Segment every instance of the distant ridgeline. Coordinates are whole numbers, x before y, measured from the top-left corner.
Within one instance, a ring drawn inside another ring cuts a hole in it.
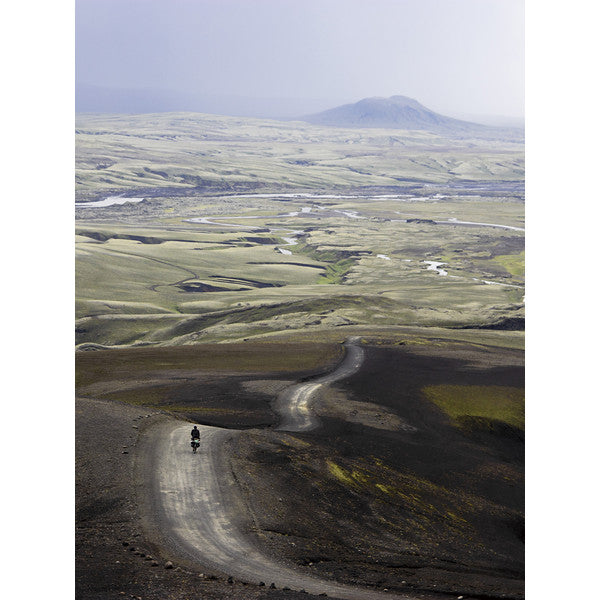
[[[488,126],[444,116],[427,108],[414,99],[398,95],[387,98],[375,97],[361,100],[353,104],[347,104],[314,114],[302,117],[303,121],[324,126],[362,128],[386,128],[412,130],[421,130],[450,135],[475,135],[495,137],[504,137],[508,135],[515,137],[522,136],[522,132],[519,128],[497,127]]]
[[[451,137],[474,137],[522,142],[524,135],[522,127],[484,125],[445,116],[430,110],[412,98],[396,95],[389,98],[376,97],[363,99],[353,104],[347,104],[316,113],[309,112],[323,107],[323,101],[296,99],[256,98],[178,92],[173,90],[109,88],[77,82],[75,92],[77,113],[142,114],[172,112],[185,112],[287,121],[302,121],[320,126],[358,128],[378,128],[425,131]]]

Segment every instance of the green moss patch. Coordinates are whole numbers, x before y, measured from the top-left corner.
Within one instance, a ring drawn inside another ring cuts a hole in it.
[[[454,420],[460,426],[474,420],[468,418],[475,418],[493,420],[524,430],[525,413],[524,408],[524,388],[504,386],[434,385],[421,388],[427,399],[433,402]]]
[[[525,273],[525,253],[524,251],[517,254],[503,255],[494,257],[494,260],[502,266],[507,271],[512,275],[518,277],[524,277]]]
[[[319,279],[316,283],[323,284],[339,284],[343,283],[345,277],[354,265],[354,261],[351,259],[345,259],[326,266],[326,271]]]
[[[368,498],[374,511],[378,512],[377,506],[393,504],[395,508],[413,515],[418,515],[419,527],[436,525],[462,529],[470,529],[469,518],[483,510],[493,510],[497,508],[483,502],[481,498],[462,493],[455,492],[421,477],[391,469],[377,459],[369,468],[346,468],[328,459],[327,464],[328,473],[339,483]]]

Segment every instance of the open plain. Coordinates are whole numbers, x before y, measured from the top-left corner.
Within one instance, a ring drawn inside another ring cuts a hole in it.
[[[355,130],[179,113],[141,116],[78,116],[76,209],[77,519],[77,598],[291,598],[323,594],[343,598],[523,598],[524,274],[523,143],[512,138],[453,138],[420,131]],[[218,525],[243,555],[259,557],[252,571],[242,565],[240,555],[219,561],[189,537]],[[200,424],[205,435],[198,455],[192,454],[184,428]],[[173,516],[181,509],[186,519],[176,524]],[[305,428],[292,414],[308,416]]]

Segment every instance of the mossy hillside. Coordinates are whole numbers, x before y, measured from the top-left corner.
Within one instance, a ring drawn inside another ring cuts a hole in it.
[[[258,245],[222,248],[219,252],[215,252],[215,246],[199,247],[196,242],[176,241],[165,241],[159,244],[144,244],[136,240],[111,237],[103,243],[78,243],[76,251],[76,286],[79,300],[135,303],[140,302],[159,306],[167,310],[176,310],[179,303],[192,300],[186,291],[194,288],[186,283],[199,281],[214,287],[236,290],[275,286],[316,284],[322,265],[306,258],[306,267],[294,260],[283,261],[269,246]]]
[[[510,317],[516,324],[523,315],[523,277],[519,275],[523,249],[523,231],[478,226],[436,225],[433,220],[460,220],[522,226],[524,207],[518,187],[474,193],[448,189],[443,193],[404,181],[400,195],[386,195],[387,189],[356,192],[348,181],[341,195],[326,183],[292,190],[312,192],[316,197],[243,195],[231,187],[217,191],[203,187],[160,187],[131,189],[128,193],[146,197],[142,203],[104,209],[78,209],[79,221],[76,252],[78,343],[121,344],[160,343],[193,343],[262,337],[293,329],[299,331],[355,326],[389,326],[468,327],[495,326]],[[140,153],[139,161],[160,159],[153,154],[163,142],[176,154],[201,131],[197,123],[189,122],[189,115],[172,116],[166,121],[175,133],[156,130],[161,118],[136,119],[107,118],[101,135],[92,135],[93,128],[79,131],[104,158],[104,142],[130,159],[133,145]],[[416,151],[420,158],[409,168],[448,168],[450,164],[437,153],[434,160],[410,144],[437,144],[435,136],[394,132],[392,154],[388,153],[390,139],[379,138],[382,132],[354,132],[342,142],[353,160],[389,160],[400,147],[407,156]],[[237,119],[226,122],[208,119],[209,132],[198,143],[210,142],[218,160],[236,153],[238,141],[247,149],[255,142],[256,126]],[[259,132],[270,140],[265,154],[273,158],[280,151],[287,161],[296,151],[307,154],[292,130],[287,130],[285,145],[275,128]],[[286,311],[286,302],[300,302],[307,298],[329,298],[328,315]],[[337,150],[317,144],[318,136],[311,139],[315,161],[323,161],[319,168],[335,171]],[[283,179],[273,188],[265,183],[245,191],[291,191]],[[343,295],[363,296],[363,305],[336,305],[336,299]],[[428,269],[425,261],[443,261],[447,277]],[[365,152],[361,144],[381,143],[381,154]],[[87,198],[94,199],[117,192],[89,189]],[[207,217],[222,224],[190,223],[194,217]],[[148,164],[147,176],[170,172]],[[267,312],[278,303],[282,305],[282,318]],[[176,315],[172,320],[152,318],[152,306],[157,316],[166,313]],[[385,309],[372,299],[379,297],[392,301]],[[253,308],[238,319],[237,308]],[[298,168],[312,169],[305,156]],[[96,177],[98,170],[89,163],[89,177]],[[192,314],[205,315],[207,320],[191,319]],[[99,171],[120,168],[116,162]],[[119,144],[133,144],[127,153]],[[295,236],[297,244],[281,241]],[[262,304],[269,310],[253,310]],[[102,119],[90,119],[98,126]],[[403,222],[415,218],[421,222]]]
[[[424,182],[444,182],[449,179],[519,179],[523,177],[524,165],[522,144],[502,141],[450,139],[426,132],[371,129],[363,130],[320,127],[298,122],[278,122],[188,113],[168,113],[157,115],[78,115],[76,123],[76,188],[78,195],[105,189],[120,190],[138,187],[183,189],[201,186],[221,188],[225,185],[252,184],[317,188],[397,184],[398,180]]]
[[[494,257],[494,260],[500,264],[503,267],[513,276],[523,278],[525,274],[525,254],[524,251],[514,255],[503,255]]]
[[[160,345],[189,344],[254,339],[292,332],[301,333],[306,330],[309,339],[315,339],[322,332],[341,327],[351,335],[353,331],[369,334],[383,327],[393,328],[407,322],[435,328],[464,326],[468,313],[480,309],[471,322],[475,328],[481,323],[498,321],[504,314],[501,308],[487,310],[480,297],[466,308],[450,306],[438,311],[435,305],[437,295],[430,295],[431,306],[421,307],[412,305],[411,288],[400,294],[388,294],[379,297],[367,289],[348,300],[343,286],[317,286],[335,293],[315,298],[315,302],[304,300],[286,301],[284,291],[289,292],[289,288],[272,289],[266,297],[263,290],[243,293],[254,297],[254,302],[238,303],[239,296],[233,291],[221,308],[214,302],[200,302],[187,305],[190,313],[130,314],[111,313],[103,302],[85,305],[95,310],[99,306],[105,313],[76,320],[77,344],[96,343],[107,345],[140,344],[156,344]],[[440,288],[439,296],[442,300],[444,290]],[[261,297],[271,301],[263,305]]]
[[[328,264],[326,268],[326,272],[320,277],[317,283],[322,284],[340,284],[344,282],[346,276],[350,271],[354,265],[354,261],[351,259],[343,259],[332,264]]]
[[[465,423],[470,419],[475,418],[499,421],[524,431],[525,412],[524,401],[524,390],[520,388],[504,386],[435,385],[423,387],[422,391],[427,400],[432,401],[458,424]]]

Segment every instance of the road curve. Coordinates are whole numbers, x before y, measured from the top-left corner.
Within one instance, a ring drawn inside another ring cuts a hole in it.
[[[155,487],[158,497],[155,505],[156,517],[163,527],[166,536],[182,555],[192,561],[250,583],[274,583],[278,589],[285,587],[296,590],[304,590],[312,594],[326,594],[330,597],[351,600],[372,600],[385,598],[399,600],[413,600],[415,597],[346,585],[318,578],[265,555],[244,536],[238,523],[240,518],[228,489],[234,483],[222,449],[225,442],[235,436],[243,435],[243,431],[201,426],[200,447],[197,454],[192,453],[189,444],[190,424],[175,423],[167,434],[156,439],[153,469],[156,475]],[[310,407],[315,391],[322,386],[348,376],[359,368],[364,358],[364,351],[356,344],[356,340],[348,340],[345,359],[335,371],[312,381],[294,386],[283,392],[277,401],[277,409],[282,418],[278,430],[304,431],[318,427],[318,421],[311,413]]]
[[[364,350],[358,343],[359,338],[353,337],[344,342],[345,356],[343,361],[333,372],[307,382],[292,386],[283,391],[279,396],[274,407],[281,420],[277,430],[295,432],[312,430],[319,426],[318,418],[311,412],[311,402],[316,391],[323,386],[345,378],[358,370],[364,360]]]

